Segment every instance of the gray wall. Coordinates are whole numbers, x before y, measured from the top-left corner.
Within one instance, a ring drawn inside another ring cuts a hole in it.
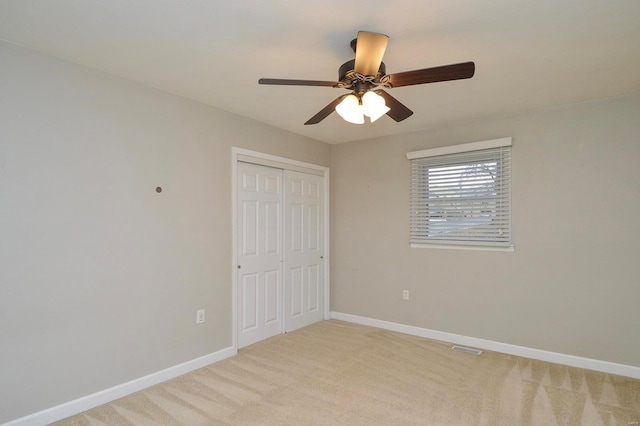
[[[330,162],[330,147],[253,121],[5,43],[0,43],[0,302],[0,423],[41,410],[231,346],[231,146],[237,146],[327,166]],[[196,309],[206,308],[206,323],[195,326]],[[157,186],[164,188],[161,194],[154,192]]]
[[[640,220],[640,96],[633,96],[474,122],[407,135],[332,146],[332,259],[331,310],[441,331],[640,367],[640,339],[638,334],[640,289]],[[515,247],[514,253],[433,249],[411,249],[409,245],[409,165],[405,152],[429,148],[504,137],[513,136],[513,231]],[[410,301],[402,301],[402,289],[410,290]]]

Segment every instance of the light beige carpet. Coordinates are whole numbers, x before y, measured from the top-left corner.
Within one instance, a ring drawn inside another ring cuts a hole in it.
[[[332,320],[318,323],[285,335],[280,335],[241,350],[236,356],[62,421],[57,425],[212,425],[235,424],[276,425],[546,425],[633,425],[640,421],[640,380],[548,363],[487,351],[478,356],[452,350],[449,344],[339,321]]]

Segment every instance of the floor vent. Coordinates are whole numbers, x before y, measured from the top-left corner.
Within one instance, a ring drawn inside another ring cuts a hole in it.
[[[483,352],[482,351],[477,349],[470,348],[461,346],[453,346],[452,349],[455,350],[472,354],[479,355]]]

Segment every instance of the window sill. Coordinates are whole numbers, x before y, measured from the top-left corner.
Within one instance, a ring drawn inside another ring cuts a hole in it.
[[[412,248],[432,248],[441,249],[464,250],[494,251],[507,252],[514,252],[515,250],[514,245],[504,246],[494,246],[472,245],[455,244],[415,243],[411,243],[410,246]]]

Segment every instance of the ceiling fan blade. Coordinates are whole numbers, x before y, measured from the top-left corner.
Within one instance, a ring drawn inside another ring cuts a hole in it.
[[[303,124],[308,125],[317,124],[327,117],[334,111],[336,106],[341,102],[346,95],[342,95],[334,100],[306,122]]]
[[[358,32],[355,53],[356,53],[354,71],[366,76],[371,75],[376,75],[378,71],[389,40],[388,36],[381,34],[363,31]]]
[[[384,98],[386,106],[390,108],[390,109],[387,113],[388,116],[397,122],[404,120],[412,115],[414,111],[412,111],[392,96],[386,92],[382,90],[376,90],[375,92]]]
[[[309,86],[317,86],[336,87],[338,83],[334,82],[325,81],[305,80],[281,79],[264,78],[260,78],[258,83],[264,85],[286,85]]]
[[[398,73],[389,75],[389,82],[392,87],[398,87],[421,84],[470,78],[474,75],[475,69],[474,61],[456,64]]]

